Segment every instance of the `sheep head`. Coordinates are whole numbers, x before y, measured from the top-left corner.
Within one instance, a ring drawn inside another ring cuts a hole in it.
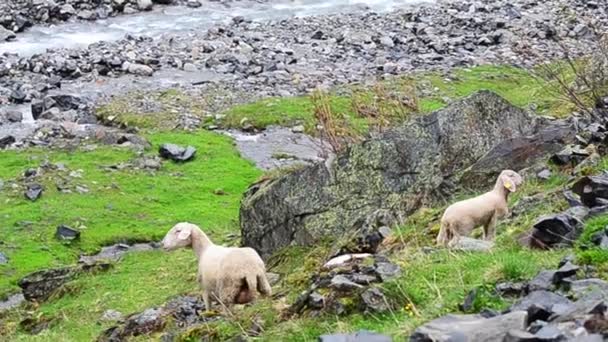
[[[180,248],[186,247],[192,245],[192,231],[195,225],[187,222],[183,222],[177,224],[171,228],[162,241],[162,246],[164,250],[171,251]]]
[[[510,192],[514,192],[518,189],[516,188],[523,183],[523,178],[517,172],[510,170],[503,170],[500,174],[497,180],[496,188],[504,188]]]

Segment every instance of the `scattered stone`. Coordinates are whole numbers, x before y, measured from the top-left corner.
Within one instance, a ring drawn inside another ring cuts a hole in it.
[[[111,310],[106,310],[101,317],[100,320],[106,322],[114,322],[121,321],[123,318],[123,314],[120,312],[115,310],[109,309]]]
[[[154,69],[146,65],[139,64],[135,63],[127,65],[127,69],[129,73],[141,76],[152,76],[154,73]]]
[[[291,129],[293,133],[304,133],[305,129],[306,128],[302,125],[298,125],[293,127],[291,128],[293,129]]]
[[[173,160],[177,162],[185,162],[190,160],[194,158],[196,153],[196,149],[190,145],[185,148],[174,144],[164,144],[160,146],[159,151],[160,157]]]
[[[386,298],[384,294],[377,288],[370,288],[361,293],[361,298],[364,312],[375,312],[379,313],[389,311],[390,307]]]
[[[137,0],[137,5],[140,10],[144,11],[148,11],[152,9],[153,5],[152,0]]]
[[[80,231],[74,229],[68,226],[65,225],[61,225],[57,227],[55,236],[58,240],[65,241],[70,241],[79,240],[80,238]]]
[[[0,253],[0,265],[8,264],[9,260],[7,256],[1,252]]]
[[[0,42],[9,41],[15,39],[16,37],[15,33],[11,31],[6,29],[0,25]]]
[[[608,176],[604,175],[598,176],[590,176],[584,177],[577,181],[572,187],[572,191],[578,195],[584,205],[591,208],[605,205],[608,200]]]
[[[501,296],[508,297],[519,297],[526,293],[527,284],[519,283],[506,282],[504,283],[500,283],[496,285],[496,290]]]
[[[591,240],[593,244],[601,249],[608,250],[608,227],[607,227],[602,230],[592,235]]]
[[[561,151],[557,153],[551,157],[551,161],[558,165],[562,166],[567,165],[573,166],[577,165],[585,159],[590,155],[588,151],[581,147],[577,145],[568,145]]]
[[[120,260],[123,255],[129,252],[133,252],[150,251],[158,248],[158,245],[155,243],[139,243],[131,245],[123,244],[119,243],[111,246],[102,247],[101,251],[97,254],[86,256],[88,255],[81,255],[79,259],[79,263],[91,265],[96,263],[100,261],[116,261]]]
[[[528,289],[530,292],[535,291],[545,290],[545,291],[553,289],[554,283],[555,271],[550,271],[544,270],[538,273],[536,277],[531,280],[528,285]]]
[[[26,300],[40,302],[47,300],[56,290],[69,281],[73,279],[77,272],[76,268],[70,267],[54,269],[40,271],[30,274],[19,281],[18,285],[22,288],[23,294]]]
[[[378,278],[383,282],[390,280],[396,277],[401,273],[401,269],[398,265],[388,262],[378,262],[375,266],[375,272]]]
[[[39,184],[36,183],[28,185],[24,195],[25,195],[25,197],[31,201],[35,201],[40,198],[43,192],[43,186]]]
[[[534,224],[529,243],[531,247],[545,249],[559,247],[571,246],[574,241],[578,238],[582,231],[583,225],[580,220],[570,215],[564,214],[556,214],[542,217]]]
[[[279,274],[271,272],[267,272],[266,275],[268,281],[271,286],[274,286],[278,284],[281,279],[281,277]]]
[[[309,295],[308,300],[308,304],[307,302],[308,307],[314,310],[319,310],[324,308],[325,304],[325,300],[323,296],[316,292],[313,292]]]
[[[494,244],[492,241],[480,240],[467,237],[460,237],[459,239],[450,245],[450,248],[457,250],[465,251],[486,252],[490,251],[493,248]]]
[[[548,169],[544,169],[537,174],[537,178],[538,178],[542,180],[548,180],[552,176],[552,172]]]
[[[434,320],[416,329],[410,338],[410,342],[425,342],[429,341],[440,342],[463,341],[502,341],[510,330],[524,330],[526,326],[527,314],[525,311],[515,311],[510,313],[490,318],[485,318],[479,315],[448,315]]]
[[[0,148],[5,148],[11,145],[16,142],[16,141],[15,137],[9,135],[1,138],[0,139]]]
[[[542,290],[540,291],[534,291],[518,301],[510,307],[510,311],[528,311],[531,307],[536,306],[542,308],[551,314],[556,313],[564,313],[573,303],[566,298],[552,292]]]
[[[459,305],[459,309],[464,312],[469,312],[473,309],[474,303],[477,297],[478,292],[478,288],[473,288],[467,295],[465,298],[463,303]]]
[[[322,266],[326,269],[331,269],[336,267],[340,267],[353,262],[363,260],[372,257],[372,254],[368,253],[358,253],[354,254],[346,254],[335,257],[331,259]]]
[[[335,275],[331,280],[330,287],[338,291],[341,291],[346,292],[358,289],[362,289],[364,287],[363,286],[353,282],[349,280],[349,279],[342,275]]]
[[[343,334],[321,335],[319,338],[318,342],[392,342],[391,338],[387,336],[366,331],[360,331],[353,334]]]

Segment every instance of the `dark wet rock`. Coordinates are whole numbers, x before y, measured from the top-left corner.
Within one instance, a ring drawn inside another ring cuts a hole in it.
[[[502,341],[509,331],[516,330],[524,330],[526,326],[527,314],[525,311],[516,311],[507,314],[498,316],[491,318],[484,318],[478,315],[448,315],[434,320],[416,329],[410,338],[410,342],[421,342],[434,341],[438,342],[459,341]]]
[[[438,111],[381,134],[377,137],[352,146],[328,162],[307,166],[279,178],[266,180],[252,186],[246,193],[241,206],[240,217],[243,245],[255,247],[265,258],[278,249],[291,244],[308,245],[323,237],[338,237],[347,232],[361,231],[369,216],[379,209],[390,209],[392,216],[397,217],[409,214],[423,204],[425,198],[437,198],[451,194],[449,176],[477,161],[499,141],[515,136],[531,134],[536,127],[533,120],[529,115],[490,92],[480,92]],[[496,177],[496,173],[487,176]]]
[[[555,313],[562,313],[566,311],[574,304],[568,299],[552,292],[540,290],[542,291],[535,291],[531,292],[525,297],[516,302],[510,307],[510,311],[527,311],[534,306],[541,308],[552,314]]]
[[[83,123],[95,123],[95,120],[90,117],[90,111],[91,103],[85,98],[69,94],[47,95],[43,100],[32,103],[32,115],[35,120],[42,119],[61,121],[69,121]]]
[[[553,313],[550,308],[541,305],[533,304],[527,308],[528,316],[528,323],[529,325],[536,322],[545,322],[549,320]]]
[[[162,330],[166,323],[162,315],[161,309],[147,309],[141,313],[130,316],[125,319],[125,324],[121,327],[114,327],[104,331],[97,341],[101,342],[104,341],[110,342],[119,341],[123,341],[127,339],[127,337],[144,335]]]
[[[377,262],[374,271],[377,276],[382,282],[387,281],[396,277],[401,274],[401,270],[398,265],[388,262]]]
[[[464,303],[459,304],[459,309],[464,312],[470,312],[473,308],[478,292],[478,288],[474,288],[467,294],[463,302]]]
[[[602,249],[608,249],[608,228],[606,228],[592,235],[591,240],[592,243],[596,246]]]
[[[515,283],[511,282],[506,282],[504,283],[500,283],[496,285],[496,290],[501,296],[510,297],[519,297],[525,294],[527,288],[527,284],[519,282]]]
[[[551,157],[551,161],[558,165],[562,166],[567,165],[573,166],[577,165],[587,158],[590,154],[587,150],[577,145],[568,145],[562,150]]]
[[[0,265],[3,265],[8,263],[9,261],[8,257],[7,257],[4,253],[0,252]]]
[[[58,240],[65,241],[70,241],[79,240],[80,238],[80,231],[74,229],[68,226],[64,225],[61,225],[57,227],[56,231],[55,236]]]
[[[566,278],[569,278],[575,276],[577,272],[580,268],[578,265],[575,265],[570,262],[566,262],[565,264],[560,267],[557,271],[555,271],[553,278],[553,283],[555,284],[559,284],[563,282]]]
[[[582,178],[575,183],[572,188],[573,192],[580,196],[582,203],[586,206],[591,208],[593,207],[606,205],[608,200],[608,176],[604,175],[598,176],[587,176]]]
[[[28,317],[19,322],[19,328],[31,335],[36,335],[49,328],[54,323],[54,319],[41,315],[34,317]]]
[[[342,275],[335,275],[331,280],[331,282],[330,287],[338,291],[342,291],[346,292],[363,288],[363,286],[358,284],[351,281],[346,277]]]
[[[553,288],[554,282],[553,280],[556,272],[554,271],[543,270],[538,274],[528,283],[528,287],[529,291],[549,290]]]
[[[316,292],[314,292],[309,295],[307,304],[309,308],[318,310],[323,308],[325,304],[325,300],[323,296]]]
[[[9,135],[0,138],[0,148],[5,148],[11,145],[16,142],[16,140],[14,136]]]
[[[527,135],[521,136],[509,137],[505,140],[499,141],[466,171],[462,177],[462,181],[465,185],[473,187],[479,187],[480,180],[484,180],[483,185],[491,184],[497,175],[504,169],[520,170],[534,165],[539,161],[543,161],[550,155],[560,150],[565,142],[574,140],[576,130],[570,123],[565,121],[551,123],[542,128],[537,132]]]
[[[28,185],[26,190],[24,194],[26,198],[30,200],[31,201],[35,201],[41,197],[43,192],[43,188],[42,185],[35,183],[36,184],[32,184]]]
[[[583,206],[583,204],[578,196],[575,195],[573,191],[567,190],[568,191],[564,191],[563,194],[570,207],[574,207]]]
[[[79,263],[89,264],[93,264],[99,261],[118,261],[125,254],[129,252],[138,251],[149,251],[158,248],[157,243],[139,243],[131,245],[123,244],[116,244],[111,246],[103,247],[99,253],[90,256],[82,255],[79,259]]]
[[[36,272],[29,275],[20,280],[18,284],[22,289],[24,297],[29,301],[34,301],[41,302],[47,300],[55,291],[75,277],[78,271],[75,267],[67,267],[65,268],[53,269]]]
[[[360,331],[353,334],[341,334],[321,335],[318,340],[320,342],[391,342],[391,338],[387,336],[371,332],[365,331]]]
[[[369,288],[360,295],[363,308],[361,309],[365,312],[377,312],[377,313],[389,311],[390,307],[387,299],[380,289],[376,288]]]
[[[196,149],[191,146],[183,147],[173,144],[164,144],[160,146],[159,151],[160,156],[165,159],[169,159],[173,160],[177,162],[185,162],[190,160],[194,157],[196,153]]]
[[[191,327],[219,319],[216,317],[207,317],[201,314],[205,309],[202,299],[194,296],[179,296],[170,300],[161,307],[150,308],[138,313],[133,314],[120,321],[118,325],[112,327],[106,330],[98,337],[97,341],[104,342],[125,341],[133,337],[145,335],[164,330],[166,328],[166,336],[179,335],[179,333]]]
[[[544,249],[569,246],[579,237],[582,232],[583,225],[580,220],[570,215],[564,214],[557,214],[542,217],[536,222],[531,233],[529,243],[531,247]]]

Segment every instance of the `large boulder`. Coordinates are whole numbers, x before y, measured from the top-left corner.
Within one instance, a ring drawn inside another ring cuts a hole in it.
[[[416,118],[405,124],[366,141],[352,146],[325,162],[305,167],[286,175],[254,184],[245,194],[241,204],[240,217],[244,245],[253,247],[266,257],[279,249],[292,244],[309,245],[326,236],[336,237],[343,234],[376,229],[370,226],[368,217],[379,210],[387,211],[392,214],[383,216],[402,217],[408,215],[429,200],[451,195],[452,188],[460,173],[486,155],[498,142],[520,136],[532,135],[538,132],[538,122],[524,111],[512,105],[494,93],[482,91],[431,114]],[[526,166],[527,162],[520,162],[521,167]],[[487,177],[496,177],[495,173]],[[393,225],[399,222],[388,222]]]

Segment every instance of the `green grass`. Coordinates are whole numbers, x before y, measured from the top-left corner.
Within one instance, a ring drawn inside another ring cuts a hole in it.
[[[195,161],[182,164],[165,162],[162,169],[155,174],[139,171],[106,171],[100,167],[127,161],[135,157],[135,153],[125,149],[102,147],[90,152],[84,151],[65,152],[61,151],[29,150],[25,153],[6,151],[0,153],[0,178],[5,180],[19,177],[26,168],[38,166],[44,159],[54,163],[62,162],[71,170],[82,170],[82,179],[73,179],[72,184],[85,184],[91,191],[87,194],[64,194],[56,190],[55,181],[61,175],[54,173],[43,176],[45,189],[42,198],[33,203],[23,199],[22,190],[6,189],[0,193],[0,216],[2,220],[0,231],[3,242],[2,249],[12,261],[8,265],[0,266],[0,294],[16,290],[16,281],[27,273],[43,268],[74,263],[81,252],[91,253],[104,245],[119,241],[142,241],[159,240],[174,222],[189,220],[200,224],[220,241],[226,234],[238,231],[238,207],[241,196],[247,186],[261,174],[248,162],[240,158],[229,138],[213,133],[202,132],[197,134],[177,133],[158,133],[150,137],[155,148],[148,153],[155,154],[158,144],[165,142],[194,145],[199,150]],[[82,229],[81,241],[66,246],[54,238],[55,229],[60,223]],[[217,188],[222,188],[226,195],[220,196],[213,194]],[[32,223],[24,226],[23,221]]]
[[[419,112],[426,113],[442,108],[450,101],[470,95],[480,90],[491,90],[504,97],[515,105],[522,107],[534,107],[537,113],[563,116],[572,112],[573,106],[559,97],[550,85],[534,76],[530,71],[510,66],[480,66],[472,68],[456,69],[449,74],[437,73],[424,73],[398,77],[384,82],[386,89],[399,93],[405,91],[398,86],[404,79],[416,84]],[[264,128],[270,125],[278,125],[289,126],[304,123],[308,130],[314,127],[313,106],[310,96],[298,96],[300,97],[271,98],[233,107],[225,112],[224,125],[228,127],[241,127],[241,122],[245,120],[258,128]],[[355,111],[350,97],[353,92],[373,97],[373,90],[358,86],[328,93],[333,111],[345,114],[353,122],[355,127],[366,128],[366,120],[359,118]]]

